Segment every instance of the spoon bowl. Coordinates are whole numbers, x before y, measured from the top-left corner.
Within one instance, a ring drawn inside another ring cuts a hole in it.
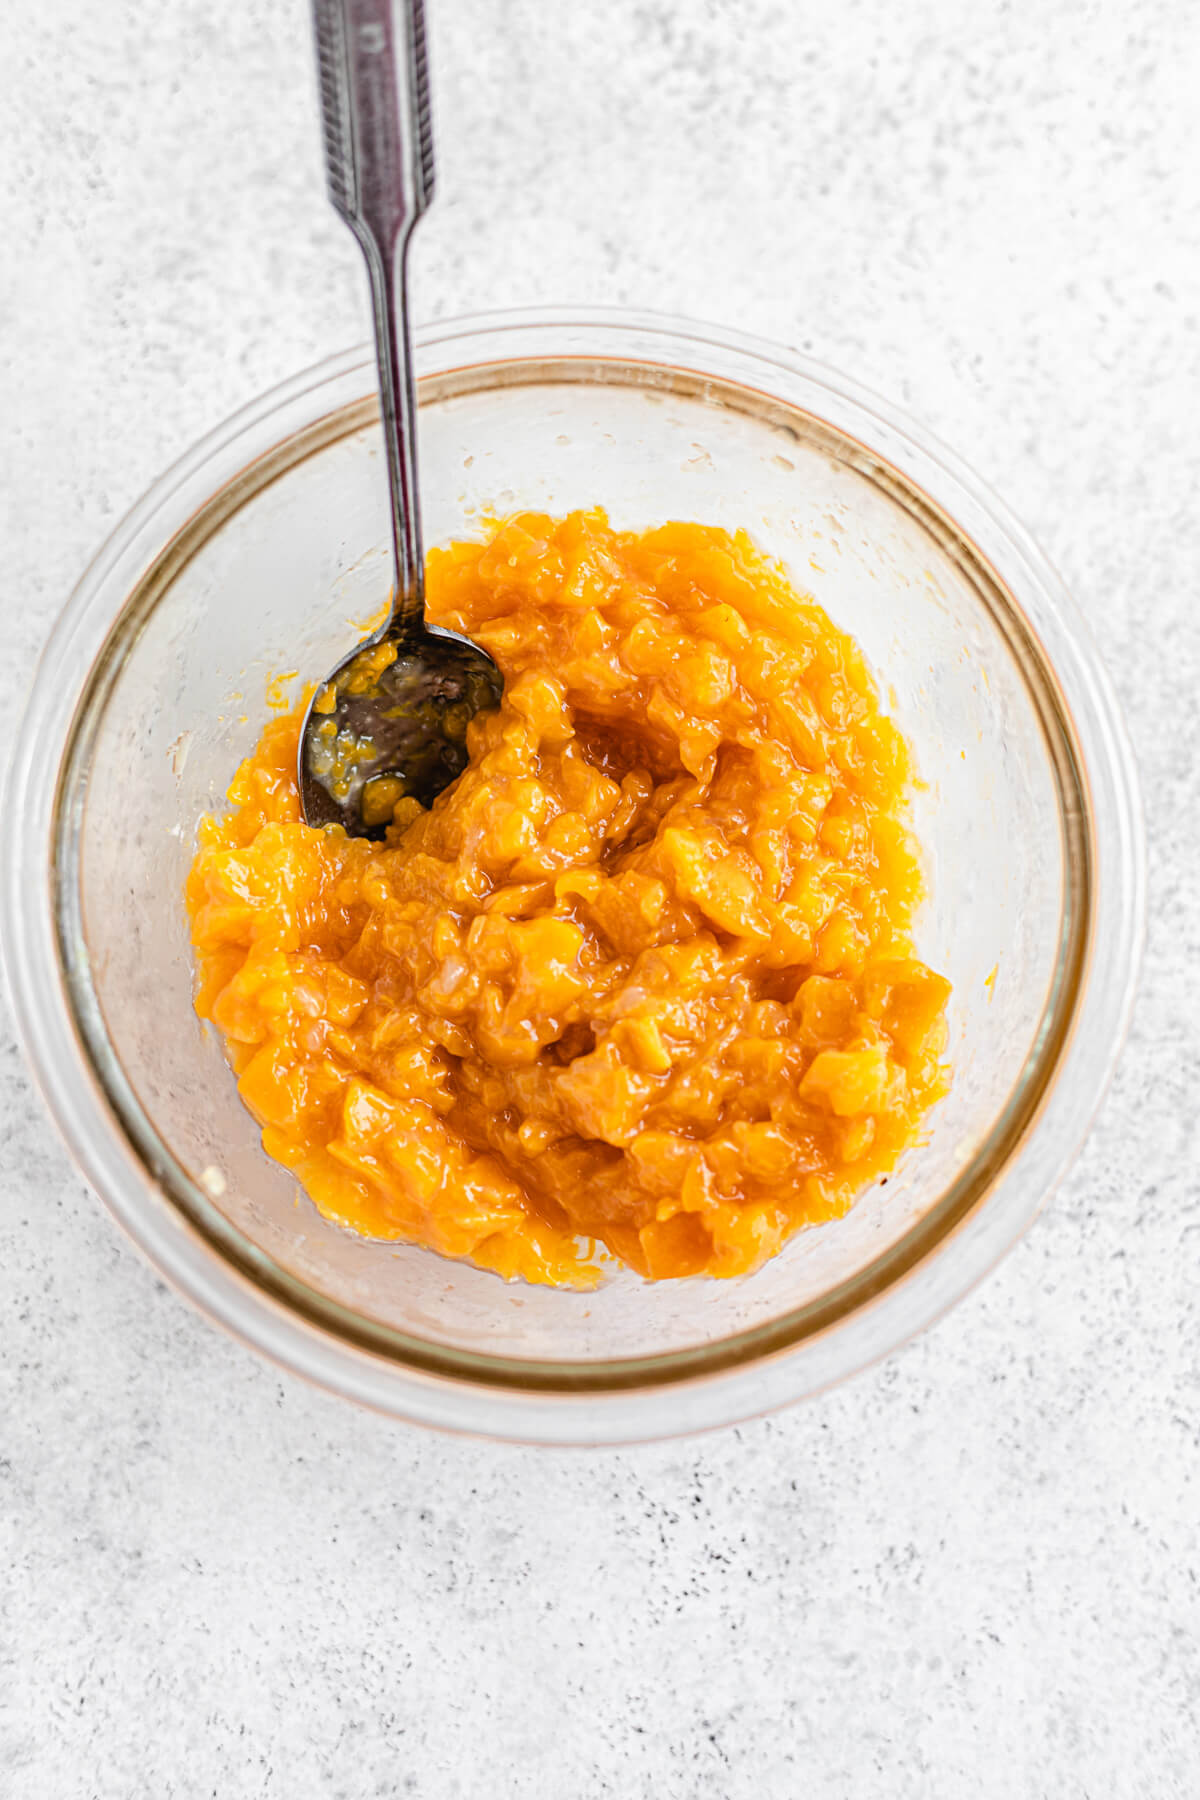
[[[426,808],[467,766],[466,730],[475,713],[497,706],[504,681],[492,658],[461,635],[426,626],[420,634],[396,635],[386,627],[349,654],[312,697],[301,728],[299,759],[300,794],[306,821],[311,825],[341,824],[349,834],[382,840],[400,801],[409,798]]]

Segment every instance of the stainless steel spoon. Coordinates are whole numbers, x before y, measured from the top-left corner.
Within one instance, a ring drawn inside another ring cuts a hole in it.
[[[426,807],[467,766],[466,727],[476,712],[498,705],[503,677],[488,654],[458,635],[425,624],[424,571],[417,479],[416,411],[407,310],[406,269],[410,232],[433,198],[434,171],[422,0],[313,0],[329,194],[363,249],[371,283],[396,572],[391,611],[384,625],[339,664],[314,696],[301,728],[298,771],[302,809],[309,825],[342,824],[351,835],[382,837],[398,799],[410,794]]]

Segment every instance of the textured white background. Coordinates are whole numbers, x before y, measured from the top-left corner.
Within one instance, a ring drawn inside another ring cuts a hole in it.
[[[964,453],[1036,531],[1092,619],[1132,723],[1148,801],[1153,919],[1135,1031],[1102,1119],[1065,1191],[1003,1269],[925,1338],[839,1392],[786,1416],[705,1439],[635,1452],[557,1455],[440,1440],[363,1416],[276,1374],[185,1310],[137,1260],[65,1162],[4,1026],[0,1058],[0,1793],[9,1799],[425,1795],[631,1800],[1193,1796],[1200,1787],[1200,1200],[1195,1119],[1200,1071],[1200,625],[1200,179],[1195,126],[1200,29],[1186,0],[971,0],[604,0],[431,0],[442,189],[417,254],[419,315],[558,298],[674,308],[802,345],[903,404]],[[0,521],[3,732],[48,625],[92,549],[162,466],[245,399],[367,330],[356,252],[323,200],[304,0],[8,0],[0,45]]]

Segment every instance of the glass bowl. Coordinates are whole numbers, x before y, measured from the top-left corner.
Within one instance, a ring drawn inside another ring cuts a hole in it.
[[[264,1155],[215,1036],[196,1021],[182,888],[200,815],[215,806],[260,731],[275,678],[331,669],[385,599],[389,578],[385,481],[370,362],[362,351],[336,358],[282,386],[217,430],[162,478],[102,548],[51,634],[9,778],[3,934],[18,1019],[46,1099],[84,1173],[158,1271],[245,1341],[333,1390],[411,1421],[552,1444],[623,1441],[715,1426],[812,1393],[890,1350],[959,1297],[1017,1239],[1075,1153],[1114,1065],[1131,1000],[1143,913],[1143,847],[1132,762],[1109,684],[1076,611],[1031,540],[959,462],[880,402],[792,351],[654,316],[538,312],[441,323],[418,334],[426,541],[472,533],[487,513],[603,505],[620,528],[679,518],[748,528],[864,647],[919,766],[915,822],[927,863],[929,898],[919,921],[918,953],[951,978],[951,1088],[918,1148],[843,1219],[803,1233],[753,1277],[649,1283],[619,1272],[590,1294],[515,1285],[420,1249],[363,1240],[323,1220],[287,1173]]]

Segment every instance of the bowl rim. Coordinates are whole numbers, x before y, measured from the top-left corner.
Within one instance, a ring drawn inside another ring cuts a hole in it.
[[[299,409],[321,442],[352,427],[337,423],[365,401],[314,411],[312,403],[361,371],[369,397],[374,361],[363,347],[321,361],[241,408],[167,469],[119,524],[83,574],[44,647],[10,769],[5,815],[10,844],[0,896],[5,961],[19,1029],[47,1105],[88,1179],[154,1266],[240,1337],[326,1386],[401,1416],[497,1435],[561,1442],[664,1435],[663,1394],[680,1430],[721,1423],[829,1384],[922,1329],[979,1280],[1026,1228],[1075,1154],[1113,1073],[1132,1004],[1145,915],[1145,848],[1133,759],[1111,686],[1082,619],[1047,560],[1000,500],[938,440],[855,382],[798,353],[740,333],[654,313],[543,307],[441,320],[415,333],[418,354],[492,345],[461,367],[530,362],[525,345],[559,335],[561,356],[577,338],[596,363],[646,363],[733,385],[825,423],[886,468],[903,452],[898,479],[990,574],[1026,633],[1057,710],[1076,780],[1081,815],[1059,820],[1079,841],[1063,858],[1079,858],[1084,917],[1066,918],[1047,1014],[1055,1012],[1019,1077],[1036,1061],[1045,1076],[996,1167],[984,1166],[1013,1094],[974,1159],[906,1235],[863,1269],[802,1307],[722,1339],[659,1354],[601,1362],[549,1362],[454,1349],[362,1318],[283,1270],[234,1228],[158,1137],[107,1043],[70,897],[78,898],[70,849],[85,795],[76,775],[108,661],[132,610],[188,552],[186,540],[265,484],[272,445],[289,466],[318,446],[294,428],[278,436],[162,536],[160,516],[236,444]],[[969,1227],[1023,1173],[1023,1189],[985,1231]],[[850,1354],[829,1358],[829,1340],[856,1319],[867,1324]],[[790,383],[823,400],[819,413],[780,393]],[[83,650],[87,663],[74,687],[59,676]],[[131,588],[121,586],[138,554],[145,565]],[[895,1298],[909,1301],[897,1332]],[[802,1373],[797,1351],[817,1349]],[[1104,981],[1088,980],[1100,958]]]

